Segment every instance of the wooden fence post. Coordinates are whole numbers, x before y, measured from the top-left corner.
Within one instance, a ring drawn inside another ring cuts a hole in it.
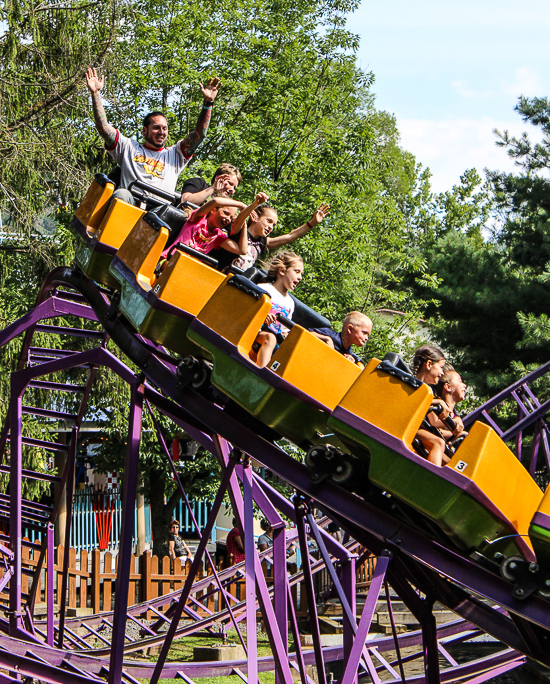
[[[141,590],[141,595],[140,599],[142,603],[148,601],[152,598],[151,573],[151,551],[147,550],[140,558]],[[151,620],[151,611],[147,611],[146,619]]]
[[[88,554],[87,550],[81,550],[80,555],[80,580],[79,584],[80,594],[80,607],[87,608],[88,588],[88,579],[89,575],[88,570]]]
[[[112,608],[112,585],[110,579],[107,578],[107,575],[111,575],[112,571],[112,555],[110,552],[106,552],[104,556],[103,586],[103,611],[110,611]]]
[[[28,566],[31,552],[34,558],[34,551],[23,545],[21,549],[22,561],[22,566]],[[23,594],[28,594],[29,590],[29,577],[26,573],[22,573],[21,580],[21,590]]]
[[[100,590],[101,576],[100,578],[101,570],[101,552],[97,549],[92,550],[92,575],[91,579],[92,603],[92,608],[94,613],[100,613]]]
[[[57,576],[57,581],[53,583],[56,588],[56,602],[59,607],[61,605],[63,573],[64,569],[63,565],[64,553],[64,545],[60,544],[56,550],[55,572]]]
[[[68,598],[68,604],[67,604],[69,608],[76,608],[76,548],[69,548],[69,558],[68,567],[67,571],[69,575],[68,586],[69,595]]]

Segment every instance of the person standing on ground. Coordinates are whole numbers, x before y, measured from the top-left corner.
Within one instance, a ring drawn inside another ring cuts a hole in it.
[[[173,559],[186,557],[191,557],[191,551],[184,540],[179,536],[179,522],[174,519],[170,522],[169,529],[169,556]]]
[[[226,540],[226,545],[228,556],[232,556],[235,564],[242,562],[245,558],[244,547],[240,531],[237,527],[237,521],[234,517],[232,521],[233,528],[228,534]]]

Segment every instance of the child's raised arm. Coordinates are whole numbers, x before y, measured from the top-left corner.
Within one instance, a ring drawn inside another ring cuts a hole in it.
[[[230,238],[221,243],[220,248],[224,249],[232,253],[242,256],[248,254],[248,232],[243,225],[244,221],[252,212],[255,208],[267,200],[267,195],[264,193],[258,193],[253,203],[243,209],[236,218],[233,223],[234,225],[238,223],[240,229],[240,233],[237,240]],[[232,228],[231,234],[233,235],[234,231]]]
[[[222,206],[227,206],[236,207],[240,209],[246,208],[246,205],[242,202],[231,198],[221,197],[217,197],[210,200],[194,212],[194,218],[199,218],[204,216],[215,208]]]
[[[268,195],[263,192],[259,192],[252,203],[240,211],[240,212],[232,223],[230,234],[231,236],[236,235],[240,231],[246,220],[258,206],[265,203],[268,199]],[[246,230],[242,232],[246,234]]]
[[[308,222],[286,234],[272,238],[268,237],[266,239],[266,247],[269,249],[277,248],[283,245],[290,244],[304,235],[312,228],[316,227],[329,213],[329,204],[323,203],[316,211],[313,216]]]

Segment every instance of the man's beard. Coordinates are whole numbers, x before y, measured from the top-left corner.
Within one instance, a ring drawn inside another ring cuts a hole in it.
[[[145,142],[152,147],[158,150],[163,148],[166,141],[166,137],[160,145],[156,143],[152,137],[147,135],[146,137],[145,135]]]

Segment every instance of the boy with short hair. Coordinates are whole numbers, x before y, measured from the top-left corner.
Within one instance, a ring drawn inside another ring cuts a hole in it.
[[[351,346],[354,345],[360,348],[364,346],[368,339],[372,331],[373,324],[370,318],[362,313],[357,311],[352,311],[345,318],[342,325],[342,331],[338,333],[329,328],[314,328],[309,330],[312,334],[343,355],[349,360],[359,365],[363,365],[359,357],[351,351]]]
[[[215,172],[212,179],[212,184],[208,185],[206,181],[201,177],[190,178],[185,181],[182,188],[181,202],[189,202],[193,204],[200,205],[215,193],[221,196],[232,197],[243,178],[238,168],[231,164],[227,163],[222,163]]]

